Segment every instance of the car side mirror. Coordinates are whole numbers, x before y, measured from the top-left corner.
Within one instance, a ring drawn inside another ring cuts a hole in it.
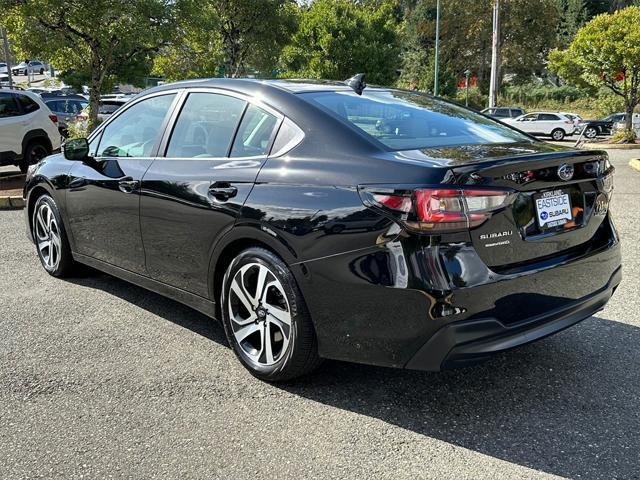
[[[64,143],[63,148],[64,157],[69,160],[82,161],[87,159],[89,155],[89,146],[87,138],[75,138],[68,141]]]

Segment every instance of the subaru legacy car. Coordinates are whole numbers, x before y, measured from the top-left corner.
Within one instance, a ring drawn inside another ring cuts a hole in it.
[[[63,154],[51,155],[29,170],[25,190],[27,227],[45,271],[56,277],[72,276],[77,264],[85,264],[184,303],[221,321],[230,345],[241,363],[256,377],[270,381],[287,380],[310,372],[325,358],[385,366],[433,371],[475,363],[497,352],[537,340],[571,326],[603,308],[622,279],[619,240],[608,209],[613,189],[613,169],[605,152],[575,150],[545,143],[471,110],[422,93],[367,86],[360,75],[346,82],[225,79],[184,81],[150,89],[124,105],[87,138],[67,141]]]

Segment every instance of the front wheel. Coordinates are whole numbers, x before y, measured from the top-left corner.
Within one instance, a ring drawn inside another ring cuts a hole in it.
[[[33,209],[32,228],[32,235],[37,247],[37,252],[42,265],[51,276],[62,277],[67,276],[73,272],[75,264],[58,208],[53,198],[45,194],[38,198]]]
[[[227,338],[239,360],[254,376],[266,381],[285,381],[309,373],[319,365],[315,332],[303,298],[292,274],[287,266],[278,256],[267,250],[255,247],[242,252],[230,263],[223,280],[221,300],[222,318]]]
[[[552,131],[551,135],[553,139],[553,140],[558,141],[564,140],[565,134],[564,130],[560,129],[556,129]]]

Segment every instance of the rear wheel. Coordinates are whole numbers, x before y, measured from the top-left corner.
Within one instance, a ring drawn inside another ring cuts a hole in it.
[[[556,129],[551,132],[551,137],[556,141],[560,141],[564,139],[565,135],[565,134],[564,130],[560,129]]]
[[[37,199],[33,210],[32,227],[32,235],[37,247],[37,252],[42,265],[50,275],[58,277],[68,276],[73,272],[75,265],[66,234],[57,206],[53,198],[45,194]]]
[[[19,167],[22,173],[26,173],[29,166],[38,163],[42,159],[47,156],[50,152],[47,146],[43,142],[39,141],[33,141],[27,145],[24,153],[23,158],[19,165]]]
[[[584,136],[587,138],[592,139],[597,137],[597,129],[594,127],[587,127],[584,133]]]
[[[284,262],[270,251],[260,248],[251,248],[242,252],[232,261],[225,274],[223,282],[221,303],[223,323],[228,340],[239,360],[253,375],[263,380],[272,381],[288,380],[309,373],[321,363],[317,353],[317,342],[312,323],[303,299],[292,274]]]

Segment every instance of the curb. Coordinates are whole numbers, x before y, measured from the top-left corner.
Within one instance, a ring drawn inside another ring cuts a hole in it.
[[[640,158],[635,158],[637,159],[631,159],[629,162],[629,166],[633,169],[640,171]]]
[[[640,150],[640,144],[622,144],[600,143],[584,143],[581,147],[585,149],[609,149],[628,150],[632,150],[636,149]]]
[[[0,210],[6,210],[21,209],[25,207],[24,199],[20,196],[0,196]]]

